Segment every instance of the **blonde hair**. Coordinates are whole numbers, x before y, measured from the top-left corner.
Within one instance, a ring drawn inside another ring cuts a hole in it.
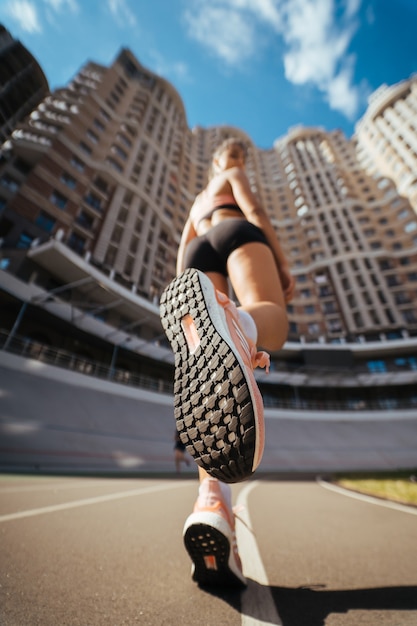
[[[208,175],[209,181],[215,174],[213,165],[215,160],[219,158],[224,151],[228,148],[232,146],[237,146],[243,151],[244,160],[246,160],[248,153],[248,149],[246,143],[240,139],[235,137],[229,137],[223,141],[215,150],[212,156],[212,161],[211,165],[209,169]]]

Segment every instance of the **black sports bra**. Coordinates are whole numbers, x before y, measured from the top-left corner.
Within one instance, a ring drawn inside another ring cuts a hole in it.
[[[225,205],[220,205],[215,207],[199,219],[196,225],[197,225],[202,221],[206,219],[211,219],[211,218],[215,212],[219,210],[224,209],[232,210],[242,215],[243,215],[243,213],[239,206],[235,204],[223,204]]]
[[[215,196],[211,196],[205,189],[197,199],[191,210],[191,218],[195,229],[199,223],[205,219],[210,219],[217,210],[224,209],[232,210],[243,215],[242,211],[231,194],[226,194]]]

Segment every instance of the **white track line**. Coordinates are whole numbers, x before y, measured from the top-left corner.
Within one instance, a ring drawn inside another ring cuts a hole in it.
[[[247,484],[240,492],[237,499],[237,506],[242,508],[238,515],[243,521],[236,517],[236,530],[239,552],[242,559],[244,574],[249,580],[247,589],[241,593],[242,626],[282,626],[271,592],[266,572],[262,562],[257,543],[254,535],[248,510],[248,497],[250,493],[260,482],[254,481]],[[254,580],[256,584],[250,583]]]
[[[367,502],[376,505],[392,509],[414,515],[417,515],[417,508],[386,500],[346,489],[340,486],[329,483],[321,479],[317,479],[317,483],[324,488],[338,493],[342,495]]]
[[[84,499],[61,504],[38,508],[0,516],[0,523],[19,519],[41,515],[83,506],[93,505],[105,502],[161,491],[187,486],[188,482],[177,483],[167,482],[163,484],[150,487],[145,487],[137,489]]]
[[[111,484],[115,485],[115,480],[121,481],[118,479],[107,479],[109,480],[98,479],[91,481],[84,480],[77,482],[68,482],[59,479],[55,480],[50,480],[41,484],[37,483],[31,485],[19,486],[12,486],[2,487],[0,481],[0,495],[5,494],[11,494],[27,492],[50,491],[62,491],[66,489],[83,488],[89,488],[99,486],[108,486]]]

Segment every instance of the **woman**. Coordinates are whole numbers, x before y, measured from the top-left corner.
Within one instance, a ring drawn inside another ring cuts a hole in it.
[[[273,227],[251,190],[245,171],[246,147],[240,140],[231,137],[221,144],[213,156],[211,177],[206,188],[197,196],[183,230],[177,258],[177,277],[167,288],[161,298],[161,321],[176,355],[175,391],[175,415],[181,439],[199,466],[200,494],[193,513],[187,520],[184,531],[184,541],[194,563],[194,579],[200,582],[244,582],[237,550],[233,552],[234,518],[231,509],[230,487],[225,484],[247,479],[260,463],[264,444],[263,403],[253,375],[253,367],[269,367],[269,357],[265,352],[257,352],[257,344],[268,350],[278,350],[286,340],[288,329],[285,303],[292,298],[295,284]],[[203,554],[205,549],[196,532],[203,523],[219,550],[228,554],[225,562],[210,565],[212,554]],[[238,310],[228,297],[229,281],[240,304]]]
[[[176,429],[174,437],[175,444],[174,445],[174,456],[176,471],[177,474],[180,474],[181,468],[181,463],[184,462],[189,467],[189,461],[185,454],[186,450],[186,447],[181,440],[178,432]]]
[[[251,314],[257,327],[259,345],[269,350],[278,350],[285,341],[288,330],[284,303],[292,299],[295,283],[273,227],[251,190],[245,171],[246,147],[241,141],[229,137],[214,153],[210,180],[206,188],[196,199],[184,228],[177,257],[177,275],[187,267],[194,267],[205,272],[220,292],[228,294],[227,276],[243,309]]]

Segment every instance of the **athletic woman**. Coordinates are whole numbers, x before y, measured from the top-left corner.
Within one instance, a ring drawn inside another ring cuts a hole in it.
[[[174,414],[180,438],[199,466],[200,488],[196,504],[184,527],[184,542],[193,562],[193,578],[200,583],[245,583],[235,541],[234,524],[229,483],[245,480],[253,473],[261,461],[264,444],[263,401],[253,375],[254,367],[269,367],[269,354],[257,350],[258,345],[269,351],[279,350],[286,340],[288,329],[286,304],[293,296],[295,283],[271,222],[252,191],[245,171],[246,147],[239,139],[231,138],[221,144],[213,156],[211,175],[206,188],[197,196],[183,230],[177,258],[177,276],[164,291],[161,300],[161,321],[175,354]],[[228,298],[230,285],[239,304],[239,308]]]

